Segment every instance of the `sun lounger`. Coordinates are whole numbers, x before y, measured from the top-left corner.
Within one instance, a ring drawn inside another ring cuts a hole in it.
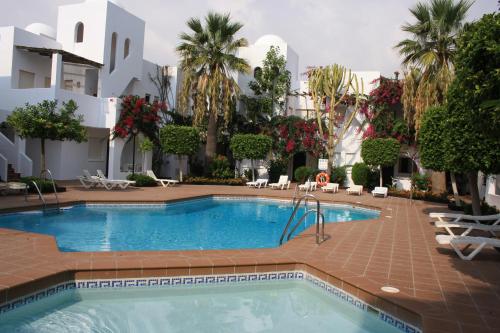
[[[462,214],[450,213],[441,213],[433,212],[428,215],[432,218],[437,218],[439,222],[446,223],[446,222],[450,223],[454,223],[466,221],[472,221],[478,224],[480,224],[485,221],[491,221],[490,225],[500,225],[500,214],[488,215],[483,215],[479,216]]]
[[[249,187],[253,187],[258,188],[265,187],[263,188],[267,187],[268,181],[268,179],[263,179],[264,178],[260,179],[255,180],[257,181],[248,182],[245,184]]]
[[[175,185],[179,183],[179,181],[178,180],[168,179],[160,179],[156,177],[155,173],[151,170],[147,170],[146,172],[147,176],[151,177],[152,178],[158,183],[160,183],[163,187],[167,187],[170,185],[174,186]]]
[[[28,190],[29,186],[27,184],[20,182],[9,182],[5,183],[0,183],[0,193],[5,194],[10,191],[18,191],[23,193],[25,198],[25,201],[27,201]]]
[[[496,237],[496,232],[500,232],[500,214],[480,216],[467,215],[463,214],[437,213],[429,213],[430,217],[437,218],[438,220],[434,222],[435,226],[439,228],[444,228],[450,235],[455,236],[455,234],[452,229],[466,229],[459,236],[467,236],[472,230],[479,230],[486,231]],[[491,224],[484,224],[480,222],[491,221]],[[474,221],[472,222],[466,222],[468,221]]]
[[[129,185],[131,185],[135,184],[135,181],[123,180],[117,180],[107,179],[107,178],[101,170],[97,170],[98,177],[101,184],[103,186],[108,190],[110,190],[117,187],[122,189],[126,189]]]
[[[308,181],[301,185],[299,185],[299,190],[306,191],[315,191],[317,188],[317,182],[312,182]]]
[[[89,175],[91,174],[86,175],[85,171],[84,174],[84,175],[78,177],[79,180],[84,187],[84,188],[88,189],[96,187],[100,185],[102,185],[100,180],[99,177],[93,176]],[[87,170],[83,170],[86,171],[88,172]]]
[[[450,245],[455,251],[460,258],[464,260],[472,260],[477,254],[481,252],[484,247],[488,246],[493,247],[500,248],[500,239],[483,237],[462,236],[442,235],[437,235],[436,240],[439,244],[444,245]],[[460,250],[460,246],[465,246],[464,250],[474,244],[476,247],[472,252],[467,255],[466,256],[461,248]]]
[[[325,186],[321,187],[322,192],[331,192],[335,193],[338,192],[339,186],[339,184],[337,183],[327,183]]]
[[[361,195],[363,191],[363,186],[361,185],[351,185],[347,190],[347,194],[356,194]]]
[[[371,194],[372,192],[373,197],[378,196],[383,196],[384,198],[387,197],[388,193],[388,188],[386,187],[376,187],[372,190]]]
[[[291,182],[288,180],[288,176],[287,175],[283,175],[281,176],[280,176],[279,180],[277,183],[273,183],[269,184],[269,187],[273,189],[278,189],[282,190],[286,188],[288,190]]]

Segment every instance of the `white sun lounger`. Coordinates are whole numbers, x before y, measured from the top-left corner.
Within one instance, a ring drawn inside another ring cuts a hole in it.
[[[455,251],[460,258],[464,260],[472,260],[483,248],[487,246],[500,248],[500,239],[491,238],[483,237],[461,236],[443,235],[437,235],[436,240],[439,244],[444,245],[450,245]],[[466,256],[463,251],[472,245],[478,246],[471,252]],[[464,250],[460,249],[460,246],[465,246]]]
[[[288,180],[288,176],[287,175],[283,175],[281,176],[280,176],[279,180],[277,183],[273,183],[269,184],[269,187],[273,189],[278,189],[282,190],[286,188],[288,190],[291,182]]]
[[[122,189],[126,189],[129,185],[131,185],[135,184],[135,181],[123,180],[115,180],[107,179],[107,178],[102,171],[103,170],[97,170],[98,177],[101,184],[103,186],[108,190],[110,190],[116,187],[118,187]]]
[[[363,191],[363,186],[361,185],[351,185],[347,190],[347,194],[356,194],[361,195]]]
[[[321,187],[322,192],[331,192],[335,193],[338,192],[339,186],[339,184],[337,183],[327,183],[325,186]]]
[[[83,171],[83,175],[78,177],[79,180],[84,187],[84,188],[88,189],[96,187],[100,185],[102,185],[100,179],[96,176],[92,176],[89,172],[89,171],[84,169]]]
[[[152,178],[158,183],[160,183],[163,187],[167,187],[170,185],[174,186],[175,185],[179,183],[179,181],[178,180],[168,179],[160,179],[156,177],[155,173],[151,170],[147,170],[146,172],[147,176],[151,177]]]
[[[264,179],[263,178],[259,179],[255,180],[257,181],[247,182],[246,184],[249,188],[252,187],[258,188],[265,187],[263,188],[267,187],[268,181],[268,179]]]
[[[373,196],[374,197],[378,195],[379,196],[387,197],[388,193],[388,188],[386,187],[375,187],[373,191],[371,192]]]
[[[466,229],[459,236],[467,236],[472,230],[480,230],[489,232],[496,237],[496,232],[500,232],[500,214],[480,216],[467,215],[461,214],[439,213],[429,213],[430,217],[437,218],[439,219],[433,223],[439,228],[444,228],[450,235],[455,236],[455,234],[452,229]],[[484,224],[480,221],[493,221],[493,224]],[[473,222],[465,222],[467,221],[475,221]]]
[[[307,181],[303,184],[299,185],[299,190],[306,191],[313,191],[317,190],[317,182],[313,182]]]
[[[437,218],[439,222],[446,223],[454,223],[466,221],[472,221],[480,225],[482,221],[492,221],[491,225],[500,225],[500,214],[488,215],[483,215],[479,216],[462,214],[450,213],[441,213],[433,212],[428,215],[432,218]]]

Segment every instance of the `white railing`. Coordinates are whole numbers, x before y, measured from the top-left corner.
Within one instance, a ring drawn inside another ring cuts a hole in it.
[[[0,155],[0,177],[1,181],[7,181],[8,167],[8,162],[6,158],[1,154]]]
[[[2,133],[0,133],[0,152],[7,161],[12,164],[12,165],[15,169],[17,168],[18,154],[18,149],[16,145],[11,141]]]
[[[33,170],[33,164],[32,159],[28,157],[25,153],[21,152],[19,152],[19,157],[18,162],[19,160],[17,172],[19,172],[22,176],[26,177],[27,176],[32,176]]]

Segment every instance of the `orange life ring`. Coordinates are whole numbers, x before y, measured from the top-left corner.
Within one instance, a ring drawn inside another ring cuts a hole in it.
[[[316,179],[317,185],[320,187],[325,186],[330,180],[330,176],[325,172],[319,172],[321,173],[317,174]]]

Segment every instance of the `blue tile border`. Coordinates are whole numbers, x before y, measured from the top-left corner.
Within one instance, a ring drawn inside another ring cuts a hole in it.
[[[376,317],[380,320],[396,328],[402,332],[409,333],[423,333],[420,329],[368,304],[347,292],[324,281],[308,273],[301,271],[280,271],[278,272],[252,273],[190,276],[157,277],[139,278],[107,279],[78,280],[62,283],[6,303],[0,305],[0,316],[18,308],[65,291],[79,289],[118,288],[150,287],[157,286],[163,287],[205,285],[220,285],[230,283],[255,282],[262,281],[305,281],[315,287],[321,289],[328,294]]]

